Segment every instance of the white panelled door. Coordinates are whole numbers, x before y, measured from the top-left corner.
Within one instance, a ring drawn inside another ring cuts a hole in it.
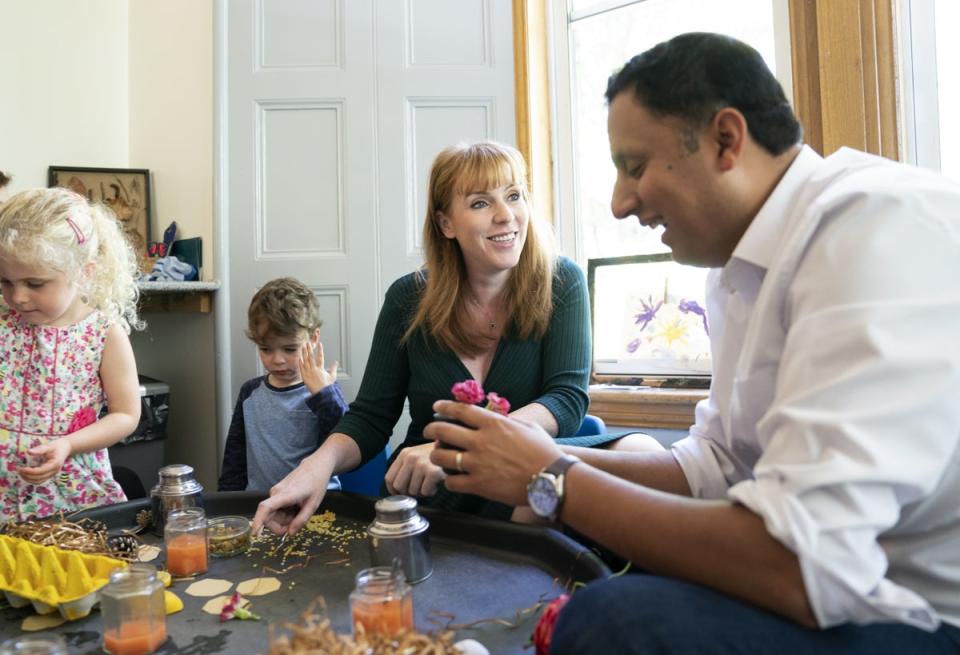
[[[381,263],[386,284],[421,265],[421,238],[430,165],[438,151],[454,142],[492,139],[516,145],[511,0],[383,0],[376,3],[378,106],[382,225],[382,242],[387,245]]]
[[[226,214],[221,223],[226,252],[225,291],[229,296],[229,327],[220,351],[228,353],[219,393],[234,399],[242,382],[262,372],[253,346],[244,336],[247,306],[253,293],[269,279],[287,275],[299,278],[318,294],[324,321],[322,337],[328,361],[340,361],[340,381],[349,400],[355,396],[367,358],[377,314],[387,285],[421,264],[420,241],[428,167],[437,151],[449,143],[485,137],[515,143],[511,0],[230,0],[221,4],[225,43],[221,74],[226,81],[222,135],[226,157],[223,178]],[[221,425],[228,426],[229,416],[221,416]]]

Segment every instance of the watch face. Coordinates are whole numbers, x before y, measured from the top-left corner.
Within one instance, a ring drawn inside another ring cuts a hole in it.
[[[531,483],[528,489],[528,502],[531,508],[538,516],[546,518],[554,516],[558,505],[558,498],[556,489],[551,479],[543,476],[538,476]]]

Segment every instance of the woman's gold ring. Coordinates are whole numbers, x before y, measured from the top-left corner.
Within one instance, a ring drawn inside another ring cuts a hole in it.
[[[456,468],[459,473],[463,473],[464,471],[462,464],[463,456],[463,452],[457,451],[455,463],[456,463]]]

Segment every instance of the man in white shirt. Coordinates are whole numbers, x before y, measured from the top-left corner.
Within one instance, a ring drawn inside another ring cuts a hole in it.
[[[573,459],[536,428],[469,406],[441,400],[434,409],[477,429],[433,422],[424,434],[464,450],[436,449],[431,458],[440,466],[465,472],[447,479],[448,488],[518,505],[563,522],[649,571],[596,583],[576,592],[558,619],[551,653],[768,652],[957,653],[960,642],[960,187],[930,173],[845,149],[825,159],[800,144],[801,130],[778,84],[754,49],[726,36],[687,33],[637,56],[611,78],[607,92],[610,148],[618,174],[611,207],[618,218],[636,216],[642,225],[664,227],[662,239],[681,263],[710,267],[708,301],[714,371],[710,397],[697,407],[695,426],[670,452],[628,453],[577,450]]]

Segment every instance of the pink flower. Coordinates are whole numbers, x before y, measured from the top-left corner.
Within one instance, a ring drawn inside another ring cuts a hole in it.
[[[73,416],[68,428],[68,433],[73,433],[80,430],[96,421],[97,415],[94,409],[90,406],[79,409]]]
[[[486,396],[487,402],[486,409],[505,415],[509,414],[510,408],[510,404],[508,400],[500,396],[494,392],[489,392]]]
[[[476,380],[471,379],[456,383],[451,387],[451,392],[457,402],[469,404],[481,404],[486,399],[485,409],[504,415],[507,415],[510,409],[510,404],[507,399],[494,392],[490,392],[484,395],[484,391],[481,386]]]
[[[538,621],[533,633],[532,638],[536,655],[548,655],[552,639],[552,635],[557,618],[561,610],[570,599],[569,594],[563,594],[549,603]]]
[[[220,621],[225,622],[234,618],[245,620],[247,619],[260,620],[259,616],[241,606],[244,599],[239,592],[235,592],[224,605],[220,614]]]
[[[451,393],[458,402],[470,404],[476,404],[484,401],[484,392],[480,384],[475,380],[471,380],[455,383],[451,389]]]

